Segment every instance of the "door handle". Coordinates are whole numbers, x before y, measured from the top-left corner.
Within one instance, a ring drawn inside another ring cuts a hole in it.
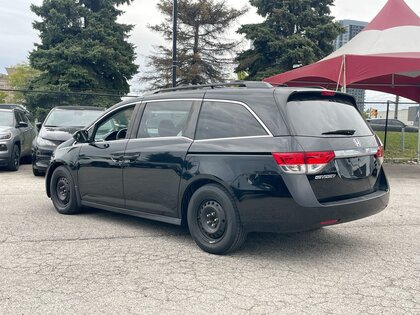
[[[110,145],[108,143],[104,143],[104,141],[99,141],[95,142],[89,144],[99,149],[105,149],[109,148]]]
[[[113,162],[117,163],[122,162],[122,161],[124,158],[124,156],[122,155],[111,155],[111,157],[110,157]]]
[[[137,160],[140,156],[140,153],[135,153],[137,154],[133,154],[124,156],[124,159],[129,162],[133,162]]]

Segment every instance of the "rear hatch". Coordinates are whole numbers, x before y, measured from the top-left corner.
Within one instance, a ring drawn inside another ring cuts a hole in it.
[[[281,167],[288,173],[298,172],[306,174],[315,195],[321,203],[333,202],[361,196],[383,189],[385,180],[381,168],[383,157],[383,149],[379,139],[373,133],[358,111],[353,98],[345,94],[319,90],[319,92],[298,92],[291,95],[283,110],[291,132],[302,149],[299,160],[279,163],[303,163],[302,169],[291,169],[286,164]]]

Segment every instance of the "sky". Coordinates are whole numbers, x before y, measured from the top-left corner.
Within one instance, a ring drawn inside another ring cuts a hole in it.
[[[40,5],[43,0],[0,0],[0,73],[6,73],[5,68],[19,63],[26,62],[30,51],[34,48],[34,43],[38,41],[38,35],[32,28],[32,22],[37,18],[30,10],[30,4]],[[160,0],[135,0],[130,6],[123,6],[122,9],[126,12],[120,17],[120,22],[136,25],[131,34],[130,41],[136,45],[137,62],[140,71],[145,69],[146,58],[151,52],[154,45],[160,45],[162,41],[158,34],[151,32],[146,25],[159,23],[162,19],[155,6]],[[335,5],[332,9],[332,14],[337,20],[348,19],[370,22],[385,4],[388,0],[336,0]],[[250,5],[248,0],[227,0],[227,3],[236,8],[249,7],[248,13],[241,18],[230,32],[229,34],[236,39],[242,39],[242,37],[234,32],[240,24],[255,23],[263,20],[256,13],[256,9]],[[408,5],[420,16],[420,0],[405,0]],[[368,99],[385,99],[385,96],[379,93],[369,92]],[[243,43],[244,47],[246,47],[246,42]]]

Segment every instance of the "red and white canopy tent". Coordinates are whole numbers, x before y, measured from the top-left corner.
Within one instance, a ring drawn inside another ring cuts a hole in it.
[[[403,0],[389,0],[385,6],[366,28],[349,42],[338,50],[320,61],[310,65],[267,78],[263,81],[276,85],[285,84],[291,86],[321,86],[331,89],[342,89],[353,88],[373,90],[394,94],[410,99],[418,103],[420,99],[420,19]]]

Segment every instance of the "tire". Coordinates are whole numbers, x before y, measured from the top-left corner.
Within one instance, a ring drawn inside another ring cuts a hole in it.
[[[20,163],[20,151],[19,146],[15,144],[13,148],[12,153],[7,169],[11,171],[16,171],[19,169]]]
[[[51,197],[53,204],[55,208],[59,213],[68,215],[80,213],[81,212],[81,208],[77,200],[75,188],[73,179],[70,173],[66,167],[61,166],[55,169],[51,177],[50,185],[51,193]]]
[[[32,167],[33,175],[36,176],[45,176],[45,172],[43,172],[35,168],[34,167],[33,165]]]
[[[189,230],[192,237],[198,246],[203,250],[209,253],[216,254],[224,254],[235,251],[241,247],[246,239],[246,234],[241,223],[238,211],[235,202],[229,192],[219,185],[211,184],[199,188],[193,195],[188,206],[187,218]]]

